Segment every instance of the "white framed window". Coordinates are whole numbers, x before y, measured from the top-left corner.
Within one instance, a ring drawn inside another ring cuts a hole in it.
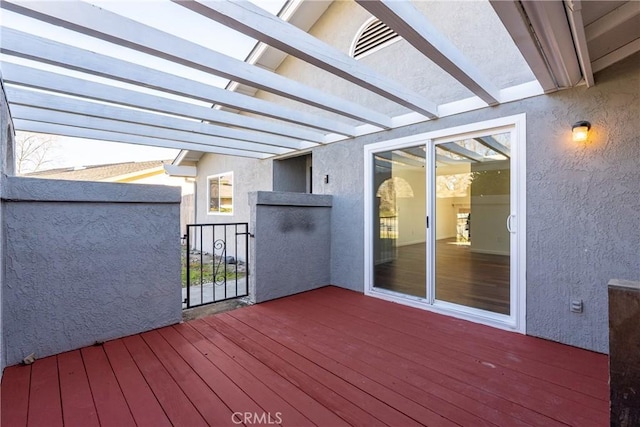
[[[225,173],[207,176],[207,197],[208,203],[207,210],[207,214],[212,215],[233,215],[233,172],[225,172]]]

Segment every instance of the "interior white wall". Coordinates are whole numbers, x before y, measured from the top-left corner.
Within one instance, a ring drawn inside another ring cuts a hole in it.
[[[397,209],[398,233],[397,246],[405,246],[425,242],[426,238],[426,215],[425,192],[425,169],[409,168],[405,169],[401,168],[394,168],[392,176],[404,179],[411,187],[413,191],[413,197],[397,197],[396,201]]]

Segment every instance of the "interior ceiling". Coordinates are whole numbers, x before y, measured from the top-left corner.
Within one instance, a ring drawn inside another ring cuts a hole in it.
[[[518,1],[488,0],[537,80],[500,90],[492,85],[492,76],[485,76],[408,1],[355,1],[398,33],[414,48],[463,85],[472,96],[444,104],[433,103],[428,94],[418,94],[308,34],[309,30],[332,2],[291,0],[276,17],[248,2],[237,0],[212,1],[200,0],[167,2],[187,20],[222,24],[260,42],[243,62],[179,36],[169,27],[159,29],[81,1],[45,2],[2,0],[3,14],[19,15],[76,35],[86,46],[70,44],[54,36],[42,37],[34,25],[17,28],[3,24],[0,40],[2,79],[17,130],[183,149],[178,161],[193,161],[206,152],[260,158],[285,155],[327,143],[551,92],[584,83],[595,85],[594,74],[640,50],[640,1]],[[411,113],[394,116],[385,115],[367,105],[334,96],[273,72],[289,54],[406,108]],[[254,97],[257,90],[273,93],[324,112],[330,112],[336,120]],[[215,77],[232,81],[224,88],[208,83]]]

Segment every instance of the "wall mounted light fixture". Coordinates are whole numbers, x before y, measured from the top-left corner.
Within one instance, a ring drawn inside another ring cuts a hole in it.
[[[572,127],[572,137],[574,142],[582,142],[587,140],[588,134],[591,127],[590,122],[586,121],[579,121],[574,123]]]

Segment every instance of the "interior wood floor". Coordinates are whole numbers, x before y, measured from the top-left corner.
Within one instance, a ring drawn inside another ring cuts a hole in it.
[[[31,365],[6,367],[0,389],[1,427],[196,426],[276,425],[301,427],[306,426],[414,426],[525,427],[606,426],[609,422],[608,356],[524,335],[501,330],[373,298],[345,289],[327,287],[104,343],[37,360]]]
[[[510,305],[510,269],[509,256],[477,253],[472,251],[469,246],[451,244],[456,239],[443,239],[436,242],[436,299],[502,314],[509,315]],[[426,248],[424,243],[397,247],[397,256],[395,260],[377,265],[375,269],[375,285],[379,288],[391,290],[413,296],[426,297]]]

